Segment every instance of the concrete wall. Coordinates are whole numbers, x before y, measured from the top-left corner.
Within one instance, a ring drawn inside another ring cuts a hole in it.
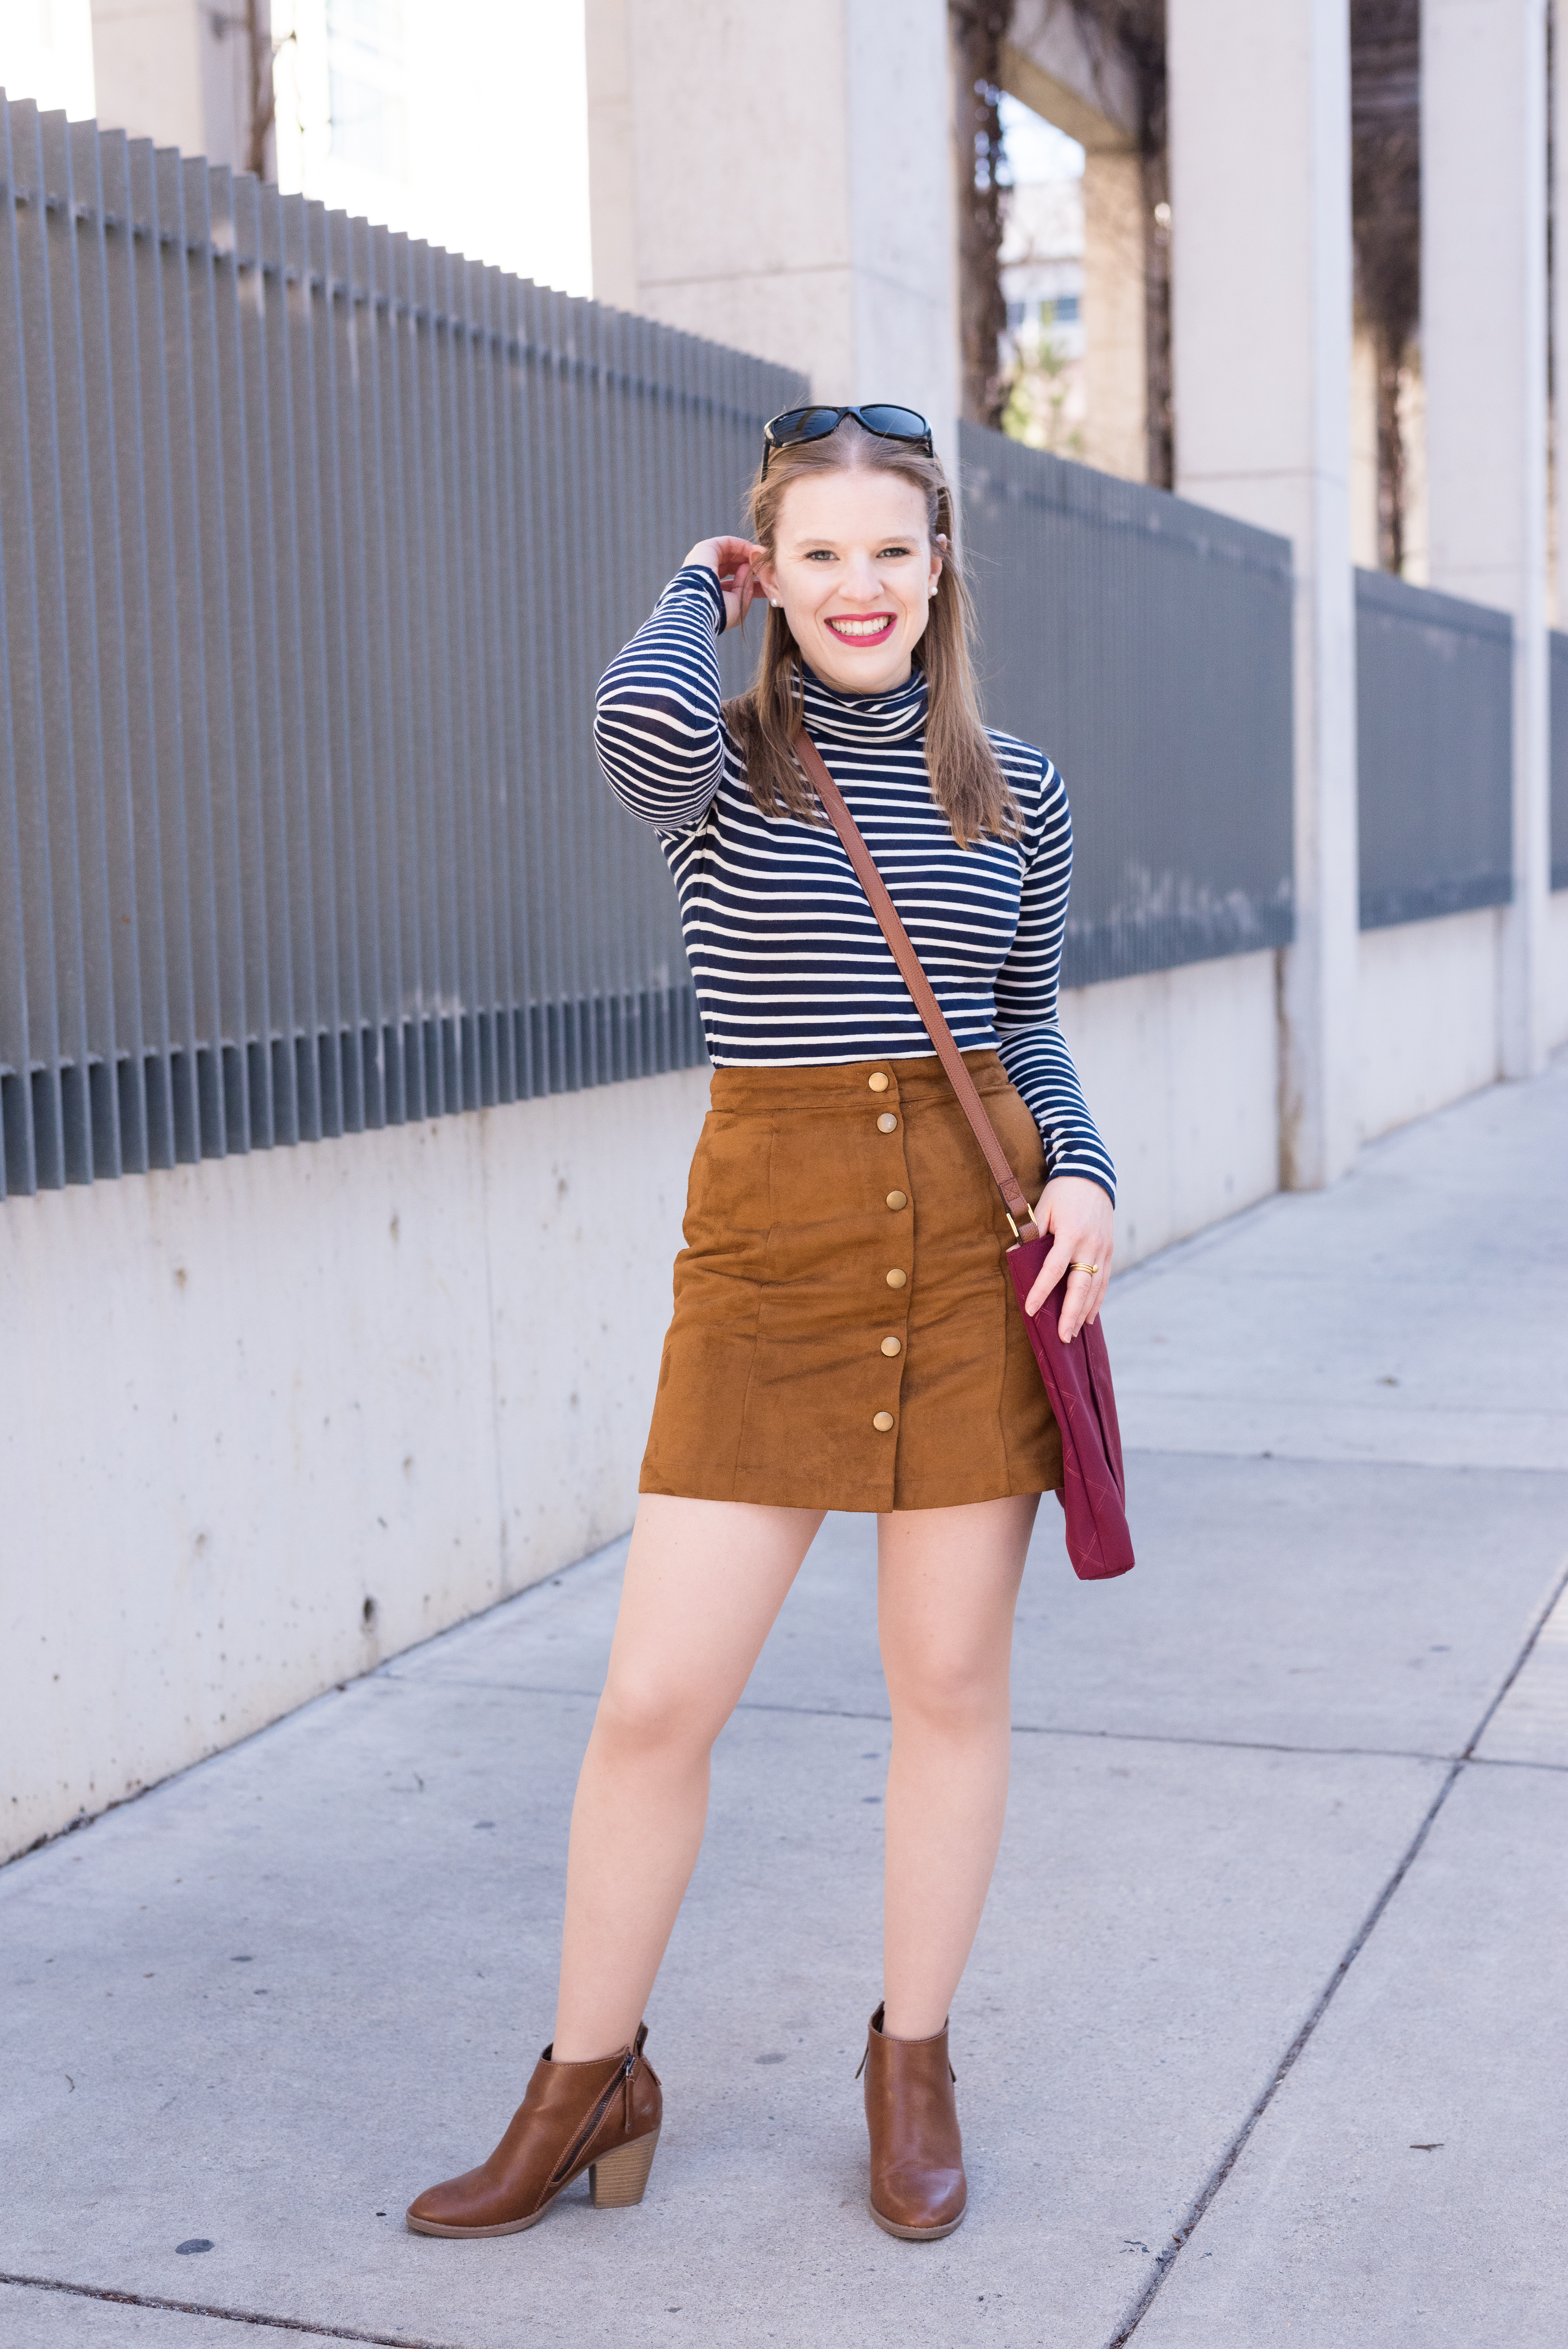
[[[0,1857],[234,1741],[304,1700],[600,1546],[629,1523],[669,1298],[688,1160],[707,1096],[700,1071],[367,1135],[11,1201],[0,1209],[0,1481],[5,1494],[0,1638]]]
[[[1553,893],[1548,901],[1547,941],[1548,990],[1547,1041],[1550,1050],[1568,1044],[1568,890]]]
[[[1117,1263],[1121,1269],[1272,1193],[1279,1183],[1277,956],[1273,950],[1184,967],[1066,993],[1061,1023],[1083,1078],[1087,1098],[1117,1163],[1119,1184]]]
[[[1367,932],[1359,939],[1357,1006],[1361,1138],[1367,1141],[1498,1081],[1501,1068],[1499,985],[1500,909],[1485,909]]]

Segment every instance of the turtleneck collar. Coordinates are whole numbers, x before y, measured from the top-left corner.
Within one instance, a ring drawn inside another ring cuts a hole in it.
[[[867,746],[907,740],[922,733],[925,720],[929,687],[923,668],[915,664],[906,683],[883,695],[844,694],[824,682],[802,662],[804,713],[807,729],[813,738],[830,738]]]

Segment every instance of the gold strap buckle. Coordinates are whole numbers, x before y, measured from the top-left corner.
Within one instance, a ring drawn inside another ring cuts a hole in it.
[[[1020,1240],[1019,1228],[1011,1213],[1005,1209],[1006,1217],[1013,1233],[1015,1241]]]

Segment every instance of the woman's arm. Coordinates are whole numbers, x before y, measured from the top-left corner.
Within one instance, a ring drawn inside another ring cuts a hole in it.
[[[1059,1326],[1063,1340],[1070,1340],[1084,1322],[1097,1318],[1105,1295],[1113,1247],[1114,1166],[1086,1103],[1074,1063],[1057,1022],[1059,973],[1072,865],[1071,818],[1064,784],[1049,761],[1043,761],[1038,825],[1032,825],[1017,933],[998,977],[995,996],[1001,1058],[1013,1083],[1034,1114],[1045,1144],[1048,1178],[1037,1209],[1037,1222],[1053,1244],[1027,1302],[1035,1311],[1070,1265],[1093,1266],[1094,1272],[1071,1275]]]
[[[741,617],[755,591],[748,568],[755,551],[744,541],[715,539],[698,543],[660,598],[653,614],[603,676],[597,694],[594,731],[596,752],[610,785],[630,813],[663,831],[677,830],[700,821],[719,785],[724,760],[720,680],[715,651],[716,636]]]

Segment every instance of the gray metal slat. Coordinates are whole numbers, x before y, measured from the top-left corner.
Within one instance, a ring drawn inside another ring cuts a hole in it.
[[[549,1004],[552,975],[552,922],[556,909],[542,845],[548,835],[545,716],[548,685],[543,626],[547,610],[541,553],[542,408],[539,357],[534,343],[536,292],[530,281],[519,281],[514,287],[512,306],[519,349],[513,399],[517,532],[515,554],[519,620],[518,663],[521,679],[520,810],[514,885],[524,910],[525,973],[523,1010],[529,1097],[552,1091],[552,1069]]]
[[[92,134],[101,211],[118,223],[105,240],[108,352],[111,381],[124,698],[125,755],[123,845],[111,841],[111,861],[124,895],[114,922],[121,1039],[122,1166],[130,1172],[172,1162],[166,1081],[170,1044],[164,919],[157,695],[158,651],[153,639],[148,486],[151,467],[143,400],[139,253],[128,144],[124,132],[98,133],[88,124],[73,127],[72,140]]]
[[[27,1195],[65,1183],[59,1081],[58,1006],[54,984],[54,901],[48,836],[42,662],[33,507],[29,384],[18,220],[25,207],[9,195],[0,206],[0,596],[4,597],[5,732],[0,747],[6,843],[15,858],[15,930],[0,976],[0,1094],[5,1123],[5,1180],[8,1193]],[[12,109],[0,90],[0,167],[8,191],[26,186],[12,142]]]
[[[68,350],[62,355],[57,310],[75,314],[73,226],[68,213],[46,209],[47,194],[66,204],[64,191],[47,189],[38,109],[28,101],[12,102],[11,122],[15,167],[36,198],[16,214],[23,340],[33,351],[36,370],[26,440],[36,594],[36,659],[41,709],[38,809],[48,845],[46,869],[52,904],[52,961],[47,976],[55,992],[57,1029],[52,1049],[57,1075],[59,1181],[79,1183],[92,1180],[88,973],[83,933],[80,854],[77,824],[78,791],[88,791],[98,759],[95,693],[71,628],[82,585],[79,565],[86,523],[79,485],[68,481],[61,439],[63,409],[67,432],[78,386],[70,380]]]
[[[400,1123],[423,1115],[423,1001],[420,985],[420,891],[417,800],[419,772],[415,728],[414,626],[409,581],[414,565],[407,498],[402,335],[396,310],[401,288],[400,256],[404,242],[377,227],[369,233],[370,276],[377,302],[377,388],[379,406],[377,523],[379,532],[384,649],[388,685],[386,735],[387,789],[380,798],[386,828],[384,978],[389,988],[388,1116]]]
[[[342,1030],[335,804],[338,779],[335,771],[328,640],[327,552],[323,502],[326,492],[321,448],[318,395],[321,332],[319,287],[313,285],[311,212],[323,209],[288,194],[283,199],[284,242],[292,280],[291,387],[296,505],[294,519],[301,645],[301,702],[304,730],[304,815],[308,858],[314,978],[307,1040],[316,1081],[321,1135],[335,1138],[344,1132],[341,1046]]]
[[[365,515],[363,502],[365,385],[359,331],[365,295],[356,280],[351,225],[346,214],[336,211],[323,217],[324,266],[332,291],[325,302],[328,353],[339,620],[336,633],[343,749],[338,831],[346,844],[340,864],[344,890],[340,933],[346,954],[343,1048],[347,1123],[355,1131],[385,1125],[378,927],[379,866],[376,838],[376,790],[368,709],[369,660]]]
[[[324,838],[329,842],[331,963],[329,988],[323,989],[319,1045],[324,1070],[324,1096],[335,1106],[329,1132],[339,1134],[364,1130],[357,936],[356,799],[350,711],[351,696],[341,433],[343,423],[339,360],[344,305],[334,280],[331,233],[325,204],[306,200],[303,212],[305,260],[310,293],[313,423],[316,501],[315,541],[321,565],[320,636],[317,668],[325,751],[325,789],[319,812]]]
[[[203,1157],[244,1148],[247,1124],[242,1074],[247,1019],[243,966],[244,903],[242,873],[233,678],[236,637],[231,612],[231,569],[223,409],[219,355],[221,292],[213,247],[210,173],[203,159],[174,156],[172,176],[178,185],[185,272],[193,525],[199,540],[201,580],[200,647],[205,681],[206,754],[200,804],[204,852],[211,861],[211,991],[197,1061]],[[206,957],[198,959],[199,980],[205,973]]]
[[[349,222],[345,245],[346,276],[355,293],[350,326],[356,400],[353,502],[360,599],[356,772],[360,777],[362,986],[368,1028],[366,1041],[366,1114],[367,1125],[402,1123],[404,1089],[397,1000],[398,948],[396,816],[398,787],[389,713],[392,697],[388,634],[387,506],[382,390],[385,332],[377,303],[377,282],[373,252],[374,233],[363,219]]]
[[[520,364],[511,347],[515,333],[514,281],[498,269],[487,276],[487,316],[498,343],[490,372],[490,401],[496,453],[496,535],[497,778],[498,796],[495,878],[500,957],[500,982],[504,1006],[505,1048],[501,1061],[502,1098],[509,1102],[525,1099],[529,1093],[531,1057],[527,1014],[528,950],[525,902],[517,886],[520,828],[523,800],[522,636],[518,593],[517,390]]]
[[[581,626],[581,594],[571,535],[572,449],[567,419],[570,409],[570,358],[561,327],[564,296],[540,287],[537,315],[548,366],[544,415],[546,438],[541,480],[545,495],[546,617],[550,663],[546,761],[551,792],[546,835],[555,879],[557,982],[552,1013],[558,1056],[554,1089],[576,1091],[585,1082],[584,1018],[585,935],[584,895],[577,850],[577,804],[569,719],[575,667],[572,649]]]
[[[442,251],[438,261],[441,306],[447,317],[440,379],[443,399],[444,568],[449,671],[452,681],[452,772],[458,952],[457,988],[463,1009],[459,1023],[462,1106],[472,1109],[483,1105],[486,1098],[481,1036],[483,988],[482,903],[480,873],[483,840],[480,759],[481,717],[478,702],[477,617],[471,559],[475,527],[472,392],[474,351],[468,316],[468,268],[459,255]]]
[[[274,1047],[273,1089],[280,1123],[288,1123],[294,1142],[319,1141],[324,1133],[317,1006],[317,924],[310,719],[307,692],[301,519],[314,502],[311,488],[302,471],[298,414],[300,372],[296,346],[310,295],[292,270],[285,201],[273,186],[257,191],[264,275],[260,293],[271,327],[264,343],[270,502],[266,509],[278,652],[275,685],[278,728],[277,799],[284,835],[273,853],[285,883],[280,898],[288,925],[273,963],[280,1006],[280,1034]]]
[[[232,225],[237,281],[232,362],[243,428],[236,465],[236,502],[244,518],[242,592],[248,610],[246,683],[253,707],[241,734],[246,775],[246,874],[250,917],[248,1068],[251,1143],[259,1148],[295,1143],[299,1138],[294,1032],[289,812],[284,751],[273,421],[268,347],[274,335],[273,306],[283,296],[264,268],[268,191],[250,174],[239,174],[232,181]]]
[[[480,873],[484,1005],[490,1064],[490,1101],[512,1100],[510,1007],[506,999],[510,956],[510,919],[503,877],[506,812],[505,736],[505,657],[501,642],[501,468],[497,419],[498,372],[506,364],[496,350],[491,294],[498,272],[474,261],[469,264],[469,309],[476,329],[472,356],[476,514],[477,523],[475,583],[482,702],[479,756],[483,823]]]
[[[165,280],[173,264],[161,243],[156,157],[151,140],[129,140],[125,149],[130,212],[136,226],[130,260],[135,285],[138,329],[135,355],[141,430],[143,506],[146,528],[146,671],[151,725],[139,777],[138,816],[144,841],[150,828],[156,833],[156,908],[151,919],[156,950],[144,963],[144,991],[157,990],[160,1050],[147,1066],[149,1154],[153,1167],[169,1167],[198,1156],[199,1129],[195,1089],[196,1001],[187,771],[191,691],[185,678],[169,352],[171,326],[165,302]]]
[[[174,585],[181,648],[181,677],[186,857],[189,894],[191,1033],[182,1039],[172,1079],[178,1156],[189,1162],[222,1152],[224,1123],[221,1065],[222,993],[220,967],[218,848],[213,822],[213,732],[224,733],[225,670],[214,658],[208,605],[207,541],[211,504],[204,508],[198,460],[201,429],[198,359],[184,200],[184,165],[176,150],[154,150],[169,418]]]
[[[421,1116],[440,1115],[448,1106],[441,1031],[443,1003],[443,878],[436,746],[440,730],[432,605],[439,595],[433,554],[428,455],[428,336],[413,315],[428,291],[423,270],[424,248],[399,237],[393,242],[400,271],[405,311],[397,335],[402,364],[403,468],[409,519],[410,631],[414,654],[410,670],[414,692],[413,825],[417,843],[418,1026],[417,1044]]]
[[[68,127],[62,113],[40,120],[46,170],[67,197],[77,298],[68,331],[69,371],[77,392],[67,411],[77,444],[71,462],[85,518],[73,561],[84,566],[75,587],[82,619],[75,650],[91,676],[78,676],[72,702],[91,704],[92,758],[77,767],[77,812],[88,1023],[90,1050],[88,1092],[94,1176],[113,1177],[145,1167],[145,1103],[137,964],[137,901],[130,797],[127,662],[119,537],[119,434],[108,305],[108,269],[96,128],[89,121]]]
[[[453,540],[448,427],[450,359],[448,346],[446,253],[426,244],[416,254],[426,312],[444,323],[421,326],[427,535],[432,604],[430,634],[435,664],[431,692],[433,724],[432,807],[438,836],[439,1048],[443,1108],[452,1112],[464,1108],[464,981],[469,931],[466,915],[469,882],[463,854],[462,770],[458,743],[460,713],[454,646]]]
[[[222,506],[211,526],[220,539],[222,584],[220,643],[227,681],[223,761],[214,776],[215,822],[225,844],[219,869],[232,895],[233,913],[225,928],[222,1054],[227,1147],[232,1153],[269,1144],[272,1139],[270,936],[262,763],[262,721],[253,538],[255,523],[251,502],[251,419],[244,347],[244,287],[234,175],[225,167],[191,167],[186,180],[192,204],[202,203],[212,256],[202,274],[211,306],[211,419],[215,463],[222,481]]]

